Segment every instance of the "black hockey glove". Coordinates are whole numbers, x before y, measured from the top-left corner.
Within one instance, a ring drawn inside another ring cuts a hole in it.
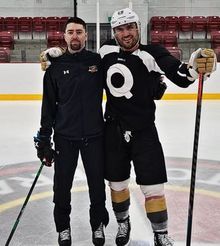
[[[38,132],[36,137],[34,137],[34,143],[35,147],[37,150],[37,156],[46,166],[50,167],[54,161],[54,158],[55,152],[52,148],[51,138],[46,136],[40,135],[40,133]]]
[[[160,100],[163,96],[167,88],[167,86],[165,82],[163,81],[164,79],[164,77],[155,72],[152,72],[152,75],[155,75],[155,77],[153,85],[153,99],[156,100]]]
[[[154,94],[154,100],[160,100],[163,96],[167,88],[167,86],[165,82],[161,81],[160,81],[158,85],[157,89]]]

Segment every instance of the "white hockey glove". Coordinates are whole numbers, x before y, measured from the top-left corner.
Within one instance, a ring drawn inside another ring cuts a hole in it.
[[[204,75],[204,79],[206,79],[216,70],[217,62],[216,54],[215,54],[213,49],[203,48],[205,49],[199,48],[191,54],[188,65],[189,72],[193,79],[197,79],[199,75],[199,73],[202,73]]]
[[[51,64],[51,62],[49,60],[48,55],[54,58],[57,57],[61,56],[64,52],[65,54],[65,49],[60,47],[51,47],[53,48],[46,49],[46,50],[41,52],[40,56],[40,60],[41,66],[42,71],[46,71],[46,70]]]

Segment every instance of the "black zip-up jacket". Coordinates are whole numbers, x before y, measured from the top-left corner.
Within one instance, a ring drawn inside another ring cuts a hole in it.
[[[102,100],[103,90],[101,66],[101,57],[97,54],[83,49],[82,51],[74,54],[67,52],[61,56],[56,58],[50,59],[51,65],[45,72],[43,84],[43,96],[41,116],[41,123],[40,134],[50,137],[53,128],[55,134],[58,134],[68,139],[77,140],[101,135],[103,130],[103,123]]]
[[[125,130],[140,130],[153,125],[155,118],[155,108],[154,97],[159,85],[161,75],[165,75],[169,79],[175,84],[180,87],[188,87],[194,80],[189,73],[187,66],[188,65],[183,63],[171,55],[164,47],[157,45],[144,45],[140,44],[138,49],[133,52],[126,52],[121,50],[114,40],[110,40],[103,44],[103,45],[100,49],[100,54],[102,58],[103,71],[105,76],[106,85],[105,86],[107,98],[105,117],[108,121],[108,118],[116,118],[120,123],[121,127]]]

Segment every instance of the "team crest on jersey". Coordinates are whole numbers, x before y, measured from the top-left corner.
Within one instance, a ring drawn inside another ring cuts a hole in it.
[[[96,65],[92,65],[91,67],[90,65],[88,71],[92,73],[99,71],[98,70],[97,66]]]

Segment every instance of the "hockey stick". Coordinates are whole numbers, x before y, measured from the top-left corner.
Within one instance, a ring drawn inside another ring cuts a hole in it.
[[[190,246],[191,244],[192,221],[193,215],[194,196],[195,186],[196,175],[197,159],[198,146],[199,138],[200,121],[201,111],[202,102],[203,86],[204,78],[202,73],[200,73],[199,76],[198,90],[197,101],[196,115],[195,124],[194,140],[193,149],[192,165],[191,170],[191,178],[190,193],[189,197],[188,216],[187,235],[186,242],[186,246]]]
[[[40,175],[42,169],[44,165],[44,163],[43,161],[38,171],[31,187],[25,200],[18,216],[14,224],[10,234],[5,245],[6,246],[8,246],[11,240],[16,229],[22,215],[26,206],[26,204],[27,204],[33,190]]]

